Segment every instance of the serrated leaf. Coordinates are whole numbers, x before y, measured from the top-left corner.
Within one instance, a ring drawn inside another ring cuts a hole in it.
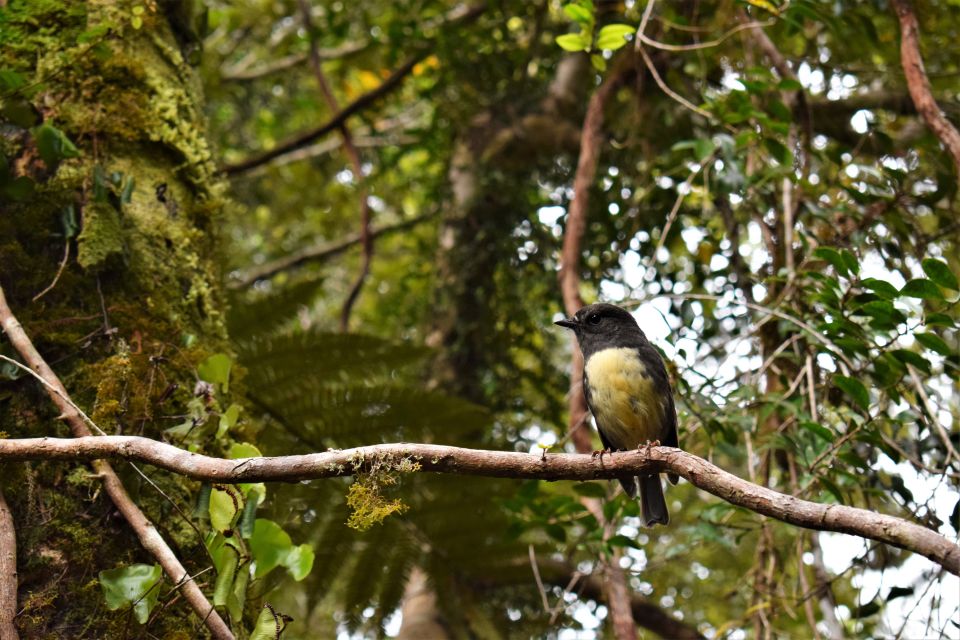
[[[597,48],[615,51],[627,44],[626,37],[636,32],[636,27],[624,24],[609,24],[600,29],[597,39]]]
[[[865,386],[860,381],[850,377],[839,375],[833,376],[833,383],[851,397],[859,407],[865,411],[869,410],[870,400],[869,393]]]
[[[243,500],[239,490],[231,485],[216,485],[211,492],[209,506],[210,521],[211,525],[216,531],[223,532],[230,530],[238,518],[243,506]]]
[[[908,281],[900,291],[900,295],[910,297],[921,299],[930,299],[943,300],[944,297],[938,286],[932,281],[924,278],[918,278]]]
[[[265,604],[262,609],[255,623],[254,629],[250,636],[249,640],[278,640],[281,636],[287,624],[291,619],[287,616],[276,612],[269,604]]]
[[[960,290],[960,285],[956,276],[945,262],[938,260],[929,258],[922,261],[922,267],[924,272],[930,280],[942,287],[953,290]]]
[[[158,601],[160,589],[156,587],[162,576],[162,570],[159,564],[150,565],[142,564],[136,564],[109,570],[101,571],[98,577],[108,609],[112,611],[127,607],[132,605],[135,617],[140,624],[145,624]]]
[[[567,51],[574,52],[587,50],[589,47],[589,42],[585,40],[582,34],[565,34],[560,36],[556,37],[555,41],[561,48]]]

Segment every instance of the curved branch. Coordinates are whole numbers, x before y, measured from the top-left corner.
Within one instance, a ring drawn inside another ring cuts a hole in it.
[[[897,517],[843,505],[815,503],[748,482],[692,454],[674,448],[658,447],[605,455],[602,459],[586,454],[532,454],[413,443],[385,444],[299,455],[235,459],[216,458],[190,452],[162,442],[135,436],[93,436],[70,439],[38,438],[0,440],[0,460],[91,460],[101,458],[116,458],[143,462],[190,478],[221,483],[239,483],[269,481],[293,481],[350,476],[388,461],[398,465],[403,459],[418,464],[416,471],[501,478],[584,481],[671,472],[682,476],[693,485],[732,504],[784,522],[809,529],[850,534],[882,542],[923,555],[956,575],[960,575],[960,547],[935,531]]]
[[[919,25],[910,0],[894,0],[893,5],[899,21],[901,30],[901,62],[911,97],[918,111],[934,135],[941,141],[953,158],[960,178],[960,133],[944,115],[933,96],[932,88],[924,68],[919,42]]]
[[[152,523],[130,497],[117,474],[109,463],[94,456],[91,465],[103,482],[106,492],[115,506],[131,527],[142,545],[157,561],[174,584],[181,585],[185,600],[207,627],[214,639],[221,640],[233,640],[233,633],[191,577],[183,565]],[[58,377],[39,353],[8,306],[2,287],[0,287],[0,326],[14,347],[35,374],[42,379],[49,396],[61,413],[59,417],[68,424],[73,434],[78,438],[93,437],[85,419],[89,420],[70,399],[66,389]]]

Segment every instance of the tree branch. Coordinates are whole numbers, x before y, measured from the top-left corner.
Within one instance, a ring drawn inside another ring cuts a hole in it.
[[[952,156],[960,179],[960,133],[946,118],[933,97],[932,88],[924,68],[919,42],[919,25],[910,0],[892,0],[901,28],[901,62],[910,94],[914,104],[929,128],[947,149]]]
[[[18,579],[15,523],[2,491],[0,491],[0,637],[4,640],[17,640],[19,636],[14,621],[17,610]]]
[[[415,66],[427,56],[428,51],[425,49],[412,55],[397,69],[377,87],[362,95],[338,112],[323,124],[294,136],[278,144],[273,148],[236,163],[224,165],[223,170],[228,176],[238,175],[264,164],[277,157],[305,146],[317,139],[339,128],[352,116],[364,110],[398,88],[405,77],[410,74]]]
[[[93,456],[91,465],[102,480],[107,494],[134,531],[143,547],[156,559],[172,582],[181,586],[181,590],[187,602],[217,640],[234,640],[232,632],[201,591],[172,550],[150,521],[130,497],[118,476],[109,463]],[[67,423],[76,438],[92,437],[83,415],[69,398],[67,391],[58,377],[39,353],[8,306],[2,287],[0,287],[0,325],[11,343],[31,369],[45,381],[45,388],[54,404],[61,412],[59,418]]]
[[[302,249],[281,258],[276,259],[250,269],[236,276],[228,286],[233,289],[240,289],[248,287],[256,282],[270,277],[280,272],[292,269],[312,261],[323,261],[341,254],[362,241],[359,233],[355,233],[340,240],[320,244]],[[393,224],[371,229],[370,235],[374,238],[408,229],[434,217],[433,212]]]
[[[387,462],[398,464],[405,459],[420,466],[416,471],[499,478],[586,481],[675,472],[697,487],[732,504],[790,524],[814,530],[844,533],[882,542],[923,555],[955,575],[960,575],[960,546],[934,531],[904,519],[844,505],[815,503],[748,482],[680,449],[661,447],[609,454],[600,459],[588,454],[532,454],[413,443],[385,444],[299,455],[237,459],[224,459],[193,453],[162,442],[135,436],[95,436],[70,439],[54,438],[0,439],[0,460],[88,460],[112,458],[143,462],[193,479],[221,483],[240,483],[270,481],[294,482],[303,480],[351,476]]]
[[[259,153],[239,162],[225,165],[222,169],[229,177],[243,173],[268,162],[274,158],[289,152],[303,147],[317,139],[337,129],[352,116],[364,110],[399,87],[405,77],[411,73],[416,65],[428,55],[430,49],[425,46],[412,55],[376,88],[362,95],[342,109],[326,122],[314,128],[296,135],[277,145],[272,149]],[[456,9],[450,12],[443,24],[456,24],[470,21],[481,15],[487,9],[484,3]]]

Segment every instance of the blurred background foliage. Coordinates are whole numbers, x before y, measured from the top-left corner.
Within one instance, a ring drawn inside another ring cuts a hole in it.
[[[555,37],[578,30],[559,2],[495,2],[470,5],[424,0],[372,1],[313,3],[308,30],[295,1],[211,3],[202,61],[211,133],[231,179],[234,210],[220,225],[235,338],[253,402],[265,419],[260,444],[270,454],[406,440],[523,450],[557,442],[565,432],[569,345],[550,323],[560,309],[556,272],[586,101],[616,54],[593,47],[594,61],[556,46]],[[681,446],[746,478],[819,501],[851,504],[908,517],[957,537],[957,509],[944,496],[957,486],[957,304],[956,168],[913,111],[900,67],[897,19],[887,2],[823,3],[800,0],[776,7],[767,3],[658,3],[645,36],[676,47],[646,46],[660,83],[639,61],[610,104],[583,248],[583,295],[635,306],[640,323],[667,355],[681,411]],[[671,527],[637,531],[636,507],[619,496],[606,502],[621,534],[605,539],[576,496],[614,494],[604,485],[543,484],[407,475],[387,491],[410,507],[362,533],[346,527],[345,481],[282,488],[272,516],[317,550],[317,563],[304,583],[279,582],[269,598],[304,624],[290,627],[293,638],[351,631],[365,637],[396,633],[404,590],[425,572],[448,637],[569,637],[563,629],[604,634],[602,601],[565,589],[576,571],[587,576],[611,547],[622,547],[634,593],[710,637],[811,637],[811,621],[825,637],[895,634],[914,622],[896,604],[935,583],[921,606],[929,633],[957,633],[944,617],[953,607],[938,600],[943,576],[926,568],[913,584],[882,578],[908,559],[898,550],[865,546],[844,571],[825,566],[823,545],[842,544],[734,509],[683,484],[669,489]],[[920,3],[923,50],[934,91],[949,118],[957,122],[960,63],[954,48],[960,8],[956,3]],[[414,63],[400,83],[346,121],[362,158],[363,176],[354,175],[335,130],[262,161],[262,154],[331,119],[308,61],[312,41],[341,108],[377,89],[405,64]],[[336,332],[341,305],[360,266],[359,209],[366,192],[376,230],[372,265],[345,335]],[[599,24],[638,24],[645,3],[581,2]],[[531,548],[536,555],[552,611],[545,612],[531,568]],[[740,24],[759,21],[771,45]],[[689,108],[661,90],[661,82],[695,106]],[[315,256],[284,267],[282,260],[312,251]],[[920,497],[909,486],[936,486]]]
[[[627,65],[626,80],[610,102],[582,252],[583,296],[627,304],[666,356],[678,399],[681,446],[743,477],[817,501],[850,504],[910,518],[957,539],[958,393],[956,168],[913,110],[900,65],[898,24],[889,2],[659,2],[645,29],[650,68],[632,50],[568,53],[554,40],[581,29],[560,2],[332,1],[308,3],[309,26],[293,0],[206,2],[199,63],[212,141],[230,182],[231,210],[218,221],[223,279],[230,294],[230,331],[259,448],[267,456],[404,440],[526,451],[560,442],[566,430],[570,345],[551,322],[562,309],[556,276],[587,99],[601,79]],[[684,484],[667,489],[671,526],[639,531],[635,506],[605,484],[539,483],[408,474],[379,491],[409,508],[361,532],[348,526],[347,479],[271,488],[269,516],[317,553],[313,569],[301,583],[275,571],[255,591],[295,618],[285,637],[417,635],[413,625],[422,613],[450,638],[603,637],[606,611],[599,594],[583,586],[601,558],[620,547],[635,596],[708,637],[813,637],[847,637],[956,635],[955,583],[922,562],[910,574],[908,553],[865,545],[840,568],[829,561],[841,537],[813,535],[727,505]],[[950,120],[960,121],[959,4],[919,2],[923,55],[935,95]],[[359,151],[364,175],[354,173],[335,126],[315,137],[302,136],[334,118],[308,61],[312,45],[340,108],[361,102],[345,123]],[[365,196],[376,233],[371,267],[345,333],[337,330],[342,307],[361,264],[360,203]],[[639,24],[646,2],[573,2],[603,24]],[[577,497],[605,496],[607,515],[621,524],[616,535],[605,537]],[[531,557],[545,585],[537,587]]]

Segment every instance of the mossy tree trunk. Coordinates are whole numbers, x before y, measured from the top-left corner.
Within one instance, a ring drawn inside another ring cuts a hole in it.
[[[45,0],[13,0],[0,10],[0,80],[4,85],[0,145],[7,169],[0,174],[0,285],[27,332],[78,403],[105,432],[159,436],[194,396],[197,363],[225,346],[222,304],[217,288],[215,227],[225,205],[204,132],[199,84],[188,59],[195,48],[190,3]],[[20,577],[18,626],[24,638],[122,637],[139,633],[128,614],[106,612],[97,572],[133,562],[153,563],[86,467],[25,463],[0,467],[0,479],[17,525]],[[8,437],[69,434],[36,381],[11,369],[0,380],[0,430]],[[162,495],[126,465],[116,467],[130,493],[193,574],[210,565],[199,535]],[[162,609],[148,628],[157,638],[198,637],[205,630],[168,583],[160,595],[170,606]],[[175,502],[188,505],[196,486],[168,475],[146,472]],[[7,343],[0,343],[4,355],[14,356]],[[200,583],[213,581],[209,571]]]

